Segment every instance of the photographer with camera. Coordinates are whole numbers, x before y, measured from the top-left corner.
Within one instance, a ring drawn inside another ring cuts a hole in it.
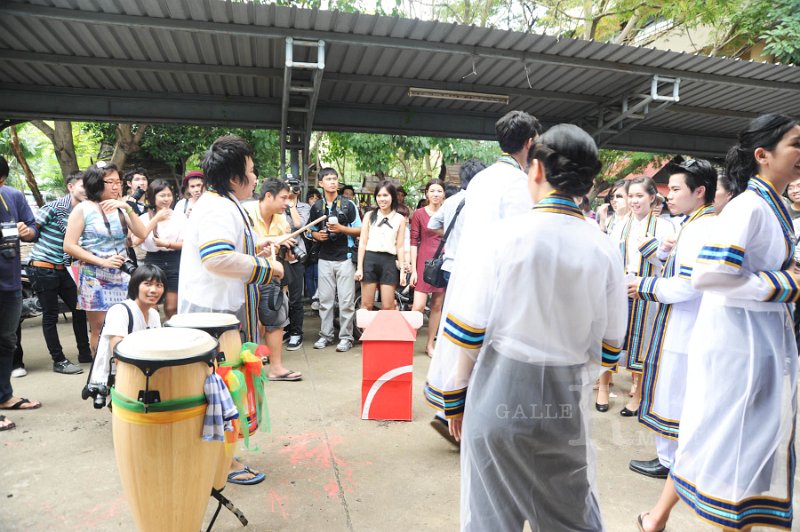
[[[285,262],[286,276],[286,282],[289,294],[289,324],[287,333],[283,337],[288,340],[287,351],[298,350],[301,346],[303,338],[303,324],[304,320],[303,307],[303,299],[305,275],[305,265],[308,258],[308,252],[304,238],[297,237],[295,248]],[[292,176],[288,176],[286,181],[289,186],[289,196],[286,211],[286,219],[292,232],[306,225],[310,218],[311,205],[300,201],[300,181]]]
[[[99,161],[84,171],[84,187],[87,199],[74,207],[69,217],[64,242],[64,251],[80,261],[78,307],[86,312],[91,331],[91,350],[96,353],[100,330],[108,309],[114,304],[126,300],[129,277],[135,267],[126,254],[126,243],[129,231],[141,239],[147,237],[147,229],[131,206],[119,199],[122,182],[116,165]]]
[[[163,302],[166,292],[167,278],[164,272],[157,265],[143,264],[132,273],[127,290],[127,299],[111,307],[108,311],[101,330],[96,359],[92,366],[89,379],[82,395],[84,399],[93,398],[93,406],[97,409],[103,408],[109,395],[111,366],[114,349],[120,341],[133,332],[161,327],[158,305]]]
[[[147,210],[147,206],[145,202],[149,179],[144,168],[137,167],[128,171],[124,174],[123,179],[125,186],[126,195],[124,201],[133,208],[137,215],[142,216]]]
[[[19,241],[35,241],[39,235],[32,212],[21,192],[5,185],[9,170],[8,162],[0,155],[0,310],[0,376],[0,410],[28,410],[42,407],[40,402],[14,397],[10,380],[14,353],[17,342],[17,331],[22,308],[22,291]],[[16,425],[4,416],[0,415],[0,431],[13,429]]]
[[[318,176],[325,196],[312,207],[310,219],[314,221],[325,214],[327,221],[313,228],[312,237],[321,244],[318,265],[318,293],[320,308],[321,328],[320,337],[314,345],[314,349],[322,349],[331,344],[334,337],[334,298],[338,297],[340,320],[339,342],[336,348],[337,352],[346,352],[352,347],[354,339],[353,334],[355,283],[354,277],[356,268],[354,262],[357,258],[357,251],[351,248],[348,237],[357,238],[361,231],[361,222],[356,205],[351,201],[338,195],[339,175],[332,167],[321,169]]]
[[[261,335],[270,351],[268,375],[271,381],[297,381],[302,379],[302,374],[285,368],[282,364],[283,329],[289,324],[289,302],[280,279],[273,279],[271,282],[260,286],[259,311],[259,320],[263,327]],[[253,221],[253,228],[259,239],[276,244],[282,236],[291,232],[284,215],[287,209],[289,200],[289,185],[283,181],[272,178],[264,181],[258,194],[258,201],[249,202],[244,205],[244,209]],[[284,267],[284,280],[288,280],[290,268],[287,263],[295,258],[293,250],[298,251],[295,239],[290,239],[280,245],[279,258]]]

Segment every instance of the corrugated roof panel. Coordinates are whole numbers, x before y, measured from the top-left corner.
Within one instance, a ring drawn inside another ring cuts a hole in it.
[[[43,78],[33,69],[32,65],[18,62],[8,62],[0,60],[0,64],[2,64],[5,75],[3,79],[8,81],[12,81],[19,84],[28,85],[43,85]],[[19,68],[21,64],[26,68]]]
[[[423,65],[418,75],[419,79],[430,80],[447,64],[451,56],[444,53],[438,53],[432,55],[428,61]]]
[[[398,54],[393,59],[392,63],[388,65],[389,67],[386,75],[393,77],[402,77],[403,74],[414,61],[417,57],[417,55],[414,51],[406,50],[400,50]]]

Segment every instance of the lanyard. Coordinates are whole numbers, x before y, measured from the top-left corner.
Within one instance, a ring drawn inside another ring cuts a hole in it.
[[[6,211],[11,215],[11,212],[1,192],[0,195],[0,203],[1,201]]]

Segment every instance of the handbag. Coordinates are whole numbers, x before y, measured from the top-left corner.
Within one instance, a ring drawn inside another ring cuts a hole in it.
[[[452,230],[462,208],[464,207],[465,199],[462,200],[456,210],[455,214],[441,240],[436,252],[432,258],[425,261],[423,273],[423,279],[425,283],[437,288],[443,288],[447,286],[447,282],[444,278],[442,268],[444,260],[443,253],[444,246],[449,235]]]

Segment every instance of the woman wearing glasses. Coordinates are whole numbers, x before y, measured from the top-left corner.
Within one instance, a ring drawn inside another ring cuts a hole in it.
[[[87,199],[76,206],[70,215],[64,240],[64,251],[80,262],[78,304],[79,308],[86,311],[91,331],[91,345],[93,356],[96,351],[99,334],[107,310],[114,304],[126,300],[130,272],[134,266],[129,262],[123,266],[127,259],[126,250],[126,238],[129,229],[136,236],[143,239],[148,231],[131,206],[119,199],[122,183],[117,167],[112,164],[99,162],[86,169],[84,176],[84,187]]]

